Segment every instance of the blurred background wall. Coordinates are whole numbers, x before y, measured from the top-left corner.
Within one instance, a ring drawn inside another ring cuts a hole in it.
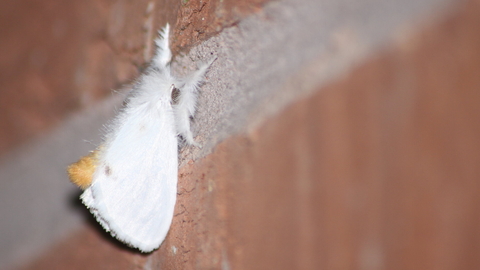
[[[332,0],[159,1],[1,1],[0,5],[0,268],[13,269],[480,269],[480,198],[479,193],[480,165],[480,8],[479,0],[372,1]],[[68,182],[64,167],[94,148],[100,140],[101,128],[118,109],[134,78],[141,73],[152,54],[155,32],[168,22],[172,25],[172,46],[175,72],[179,75],[195,68],[195,63],[217,57],[202,88],[193,129],[202,148],[187,147],[180,150],[179,192],[174,220],[167,238],[158,251],[143,255],[110,238],[77,200],[81,191]]]

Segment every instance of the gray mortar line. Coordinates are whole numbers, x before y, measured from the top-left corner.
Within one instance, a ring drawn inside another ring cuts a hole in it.
[[[383,48],[401,31],[417,22],[420,16],[427,17],[444,9],[452,1],[444,0],[402,1],[370,1],[366,2],[351,0],[328,1],[308,0],[304,1],[287,0],[271,2],[259,13],[246,18],[237,25],[224,30],[218,35],[192,49],[186,56],[176,56],[175,70],[179,73],[196,68],[194,62],[208,61],[213,56],[218,57],[207,74],[208,78],[207,83],[202,87],[193,129],[203,149],[190,147],[183,149],[181,166],[191,159],[195,160],[209,154],[216,145],[229,136],[254,129],[269,117],[277,113],[294,101],[306,96],[327,83],[342,75],[371,54]]]
[[[198,109],[193,126],[198,141],[203,145],[202,149],[191,147],[184,148],[181,155],[182,165],[188,160],[201,158],[211,152],[216,145],[227,137],[254,129],[292,102],[308,95],[322,85],[344,74],[370,54],[383,48],[406,25],[412,26],[419,18],[436,14],[446,9],[452,1],[446,0],[399,1],[370,0],[366,2],[351,0],[281,0],[268,3],[260,13],[253,15],[194,48],[186,55],[177,57],[176,69],[179,73],[195,68],[195,62],[209,60],[213,55],[218,58],[208,73],[208,80],[201,90]],[[124,95],[114,94],[112,98],[76,115],[53,131],[26,144],[0,160],[0,214],[0,269],[32,257],[48,245],[80,227],[84,215],[72,207],[72,202],[79,193],[78,189],[68,182],[65,170],[66,166],[91,150],[100,142],[100,129],[115,112],[114,108],[120,106]],[[92,143],[78,143],[89,139]]]

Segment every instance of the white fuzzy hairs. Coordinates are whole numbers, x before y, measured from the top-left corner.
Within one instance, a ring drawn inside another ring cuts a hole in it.
[[[157,50],[148,69],[140,76],[132,92],[127,99],[126,106],[109,125],[103,144],[90,154],[68,168],[71,181],[86,189],[81,196],[83,202],[103,227],[119,240],[144,252],[150,252],[158,248],[165,238],[172,221],[177,192],[178,164],[178,146],[179,134],[188,144],[198,146],[193,137],[190,126],[190,119],[195,113],[198,90],[207,70],[214,59],[203,65],[196,71],[182,79],[176,78],[171,74],[170,63],[172,56],[169,46],[169,25],[167,24],[156,41]],[[178,90],[178,99],[174,102],[171,95],[173,90]]]

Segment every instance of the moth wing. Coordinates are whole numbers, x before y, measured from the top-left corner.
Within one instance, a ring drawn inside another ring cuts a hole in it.
[[[145,252],[149,252],[159,247],[163,241],[171,225],[176,199],[178,170],[177,145],[177,139],[171,105],[164,104],[160,107],[150,108],[146,105],[128,110],[121,116],[120,125],[107,141],[107,145],[101,153],[92,184],[82,195],[83,202],[91,211],[102,226],[114,236],[120,240]]]

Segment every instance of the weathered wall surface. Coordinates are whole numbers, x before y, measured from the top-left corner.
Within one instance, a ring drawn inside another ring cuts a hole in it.
[[[242,18],[259,9],[266,0],[234,1],[175,1],[171,0],[109,1],[105,0],[97,1],[60,1],[48,0],[39,2],[31,0],[23,1],[7,0],[0,3],[1,16],[0,20],[2,41],[0,45],[0,80],[2,84],[0,95],[0,154],[46,130],[57,124],[72,112],[90,106],[95,102],[111,94],[111,90],[132,79],[150,58],[153,51],[153,39],[160,28],[168,22],[175,25],[172,42],[173,52],[178,53],[236,23]]]
[[[84,64],[97,66],[87,78],[97,81],[95,98],[80,102],[80,95],[86,95],[80,87],[67,93],[73,102],[51,126],[65,119],[65,114],[83,107],[89,108],[47,133],[3,156],[0,166],[2,216],[10,217],[1,221],[1,249],[3,265],[14,262],[27,269],[125,269],[480,269],[479,197],[480,161],[480,29],[480,3],[476,1],[373,1],[367,2],[304,1],[244,2],[240,3],[187,1],[182,3],[138,2],[100,2],[77,13],[90,12],[92,7],[103,11],[104,20],[92,23],[92,30],[77,39],[87,44],[78,48],[102,47]],[[196,62],[217,56],[201,94],[199,111],[194,125],[198,140],[205,147],[182,149],[178,201],[171,231],[159,250],[147,255],[128,249],[104,233],[75,199],[78,194],[68,183],[63,171],[64,166],[93,147],[81,143],[81,139],[98,140],[96,130],[109,117],[119,97],[91,106],[109,92],[108,84],[115,85],[133,78],[150,54],[152,33],[167,21],[176,22],[172,38],[177,72],[192,68]],[[102,32],[96,47],[86,40],[96,31]],[[95,76],[94,70],[108,70],[110,77]],[[28,70],[17,74],[30,77]]]

